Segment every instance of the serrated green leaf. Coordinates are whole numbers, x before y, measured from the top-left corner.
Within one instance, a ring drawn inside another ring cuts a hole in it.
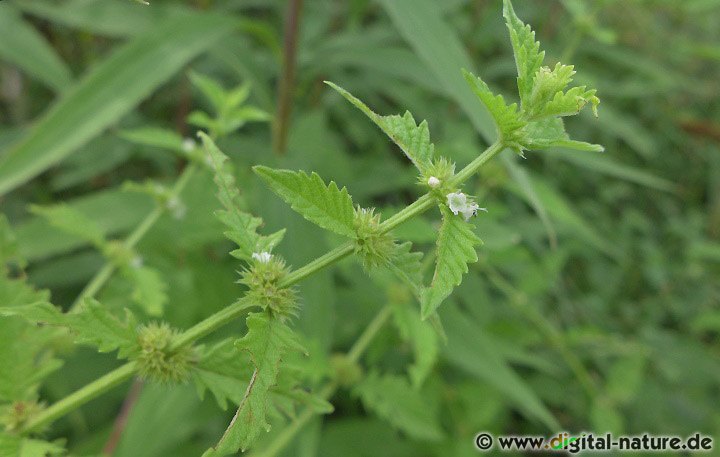
[[[398,304],[393,309],[393,314],[394,322],[399,331],[401,337],[411,345],[414,358],[414,363],[408,368],[408,372],[412,386],[415,390],[419,389],[431,371],[437,359],[439,349],[438,344],[438,337],[430,321],[422,321],[418,312],[406,304]]]
[[[195,385],[199,396],[203,398],[206,390],[210,391],[215,397],[219,405],[224,411],[227,407],[227,399],[239,406],[244,398],[243,390],[246,386],[247,380],[251,378],[254,369],[252,363],[237,350],[232,339],[226,339],[207,349],[201,348],[197,349],[198,359],[190,373],[190,378]]]
[[[431,163],[434,156],[434,146],[430,141],[429,129],[426,120],[418,125],[410,112],[406,111],[403,116],[397,115],[382,116],[374,112],[361,101],[344,89],[331,82],[326,81],[327,84],[337,91],[364,113],[396,144],[422,173]]]
[[[423,256],[422,252],[411,252],[412,243],[408,241],[402,244],[394,246],[388,267],[392,271],[404,281],[408,285],[412,288],[414,293],[419,296],[422,286],[423,277],[422,272],[422,265],[421,261]]]
[[[540,43],[535,40],[535,33],[529,25],[525,25],[516,15],[510,0],[504,0],[503,12],[510,35],[518,73],[518,89],[521,100],[521,104],[524,110],[531,105],[531,96],[534,78],[537,72],[541,68],[544,58],[544,51],[540,51]]]
[[[298,406],[303,406],[310,407],[316,414],[328,414],[334,411],[333,405],[316,393],[307,390],[300,385],[300,380],[303,374],[303,368],[289,364],[278,376],[277,384],[270,389],[273,409],[293,420],[296,415],[296,410]]]
[[[167,302],[168,298],[167,294],[168,286],[156,269],[144,266],[138,267],[130,267],[125,269],[125,275],[130,280],[133,285],[132,299],[151,316],[158,316],[162,315],[164,306]]]
[[[14,279],[10,279],[7,275],[4,268],[0,267],[0,308],[17,307],[39,302],[47,301],[50,297],[49,291],[45,290],[36,290],[26,282],[26,277]]]
[[[75,236],[89,242],[98,247],[102,246],[105,242],[105,233],[99,225],[79,211],[64,204],[57,204],[59,205],[41,207],[43,206],[32,205],[30,209],[32,213],[43,217],[53,226],[64,232]]]
[[[248,315],[247,319],[248,333],[235,343],[238,348],[249,353],[255,368],[240,406],[228,428],[218,444],[204,453],[204,457],[219,457],[236,453],[239,449],[244,451],[262,431],[267,431],[271,428],[266,419],[266,415],[269,389],[276,384],[283,354],[288,350],[306,351],[293,331],[284,322],[271,317],[266,311]]]
[[[0,334],[3,342],[0,346],[0,402],[8,402],[30,400],[35,396],[38,385],[43,379],[62,365],[62,361],[53,358],[48,350],[49,344],[54,337],[52,333],[17,319],[0,318]],[[38,291],[34,289],[27,283],[25,278],[9,279],[0,265],[0,316],[3,309],[7,308],[27,306],[33,303],[46,301],[49,297],[48,291]]]
[[[89,344],[97,347],[99,352],[108,352],[119,349],[118,358],[127,358],[138,346],[137,322],[131,312],[126,309],[126,321],[122,322],[112,315],[102,304],[91,298],[87,298],[78,312],[64,313],[50,303],[44,301],[25,305],[0,307],[0,315],[9,316],[19,316],[31,322],[56,326],[67,327],[74,336],[75,340],[78,344]]]
[[[230,253],[235,257],[247,261],[251,260],[253,253],[269,251],[281,241],[285,231],[285,228],[268,236],[259,235],[256,231],[262,224],[262,219],[255,217],[240,210],[238,203],[240,197],[239,192],[235,185],[235,179],[227,157],[220,151],[210,137],[201,132],[199,135],[215,172],[214,180],[218,187],[217,198],[226,209],[217,211],[215,216],[230,229],[224,235],[237,244],[239,248]]]
[[[566,92],[562,92],[570,83],[575,72],[573,66],[558,63],[552,71],[547,67],[541,67],[534,77],[531,97],[525,113],[527,119],[536,120],[551,117],[560,117],[576,115],[585,107],[587,103],[592,103],[594,112],[599,101],[595,95],[597,90],[586,90],[585,86],[571,88]]]
[[[510,105],[506,104],[502,95],[494,95],[490,90],[486,83],[480,78],[467,71],[463,70],[464,76],[478,98],[483,104],[490,114],[494,121],[498,137],[503,141],[505,145],[520,153],[525,149],[526,137],[524,129],[527,123],[521,118],[521,114],[517,109],[517,105],[514,103]]]
[[[528,140],[526,144],[528,149],[532,150],[541,149],[552,147],[561,147],[578,150],[587,151],[600,152],[604,151],[604,147],[600,145],[571,140],[565,130],[562,118],[546,118],[536,121],[529,122],[526,128]]]
[[[52,358],[48,348],[50,341],[55,337],[52,333],[17,319],[0,318],[0,334],[3,342],[0,346],[0,402],[24,401],[31,399],[36,393],[39,382],[62,365],[61,361]],[[46,301],[50,294],[46,291],[37,291],[25,282],[25,278],[13,279],[8,278],[0,266],[0,316],[3,309],[7,308],[27,306],[33,303]]]
[[[467,264],[479,260],[474,247],[483,243],[474,233],[472,225],[463,221],[461,216],[453,214],[447,206],[440,204],[443,221],[437,243],[437,253],[436,268],[431,286],[422,290],[421,297],[421,310],[422,318],[426,319],[439,307],[442,302],[462,280],[462,275],[468,272]]]
[[[352,200],[344,186],[341,190],[332,180],[327,187],[318,174],[312,172],[310,177],[302,171],[298,172],[287,170],[276,170],[262,166],[252,167],[257,175],[263,179],[273,192],[289,204],[296,211],[308,220],[323,228],[354,239],[356,235],[354,224],[354,210]]]
[[[426,441],[437,441],[442,439],[444,435],[434,411],[420,392],[411,389],[407,381],[404,377],[392,375],[380,375],[376,372],[372,372],[354,387],[353,392],[360,397],[366,409],[372,411],[395,427],[416,439]]]

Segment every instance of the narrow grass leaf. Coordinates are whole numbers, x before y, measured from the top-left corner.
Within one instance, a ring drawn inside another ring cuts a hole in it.
[[[204,16],[182,16],[170,19],[127,43],[91,70],[43,115],[21,140],[6,153],[0,161],[0,196],[41,173],[68,156],[130,111],[193,58],[205,50],[233,28],[233,21],[226,17]]]

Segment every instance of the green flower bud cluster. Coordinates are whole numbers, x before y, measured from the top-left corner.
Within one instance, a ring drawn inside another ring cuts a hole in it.
[[[0,424],[5,431],[10,432],[14,432],[21,429],[28,421],[31,418],[44,409],[44,405],[34,400],[30,400],[28,401],[17,401],[11,404],[4,405],[0,410]]]
[[[394,250],[395,244],[393,238],[388,234],[381,233],[380,226],[380,214],[374,214],[374,208],[362,208],[358,206],[355,210],[354,217],[354,226],[356,233],[356,237],[354,241],[354,251],[362,261],[363,266],[367,269],[377,266],[387,265],[390,261]]]
[[[432,161],[430,165],[424,168],[418,179],[418,184],[424,187],[435,195],[440,201],[444,201],[444,196],[456,190],[453,186],[449,185],[449,180],[454,176],[455,170],[455,164],[450,162],[443,156]]]
[[[247,299],[268,311],[273,315],[282,318],[292,315],[297,315],[296,292],[291,288],[279,287],[280,280],[288,274],[290,270],[281,257],[265,252],[253,254],[249,267],[241,272],[241,278],[238,282],[247,286],[249,290],[246,295]]]
[[[166,323],[152,322],[139,328],[139,348],[137,353],[133,358],[138,364],[140,376],[145,379],[149,379],[155,382],[163,384],[174,384],[186,381],[193,358],[193,351],[191,347],[183,347],[171,352],[169,346],[178,333]]]

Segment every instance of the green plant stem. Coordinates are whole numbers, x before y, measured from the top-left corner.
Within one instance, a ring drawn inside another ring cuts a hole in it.
[[[86,285],[70,307],[70,311],[77,309],[87,297],[94,297],[112,276],[118,267],[113,261],[108,261]],[[157,205],[128,236],[122,244],[127,249],[132,249],[154,225],[166,210],[166,206]],[[169,195],[169,198],[177,197],[182,191],[190,179],[197,169],[197,165],[193,163],[189,163],[184,169],[173,186]]]
[[[378,332],[384,325],[386,323],[392,312],[392,305],[388,305],[379,311],[350,349],[347,354],[348,359],[352,364],[357,363],[362,355]]]
[[[56,403],[40,414],[26,426],[25,430],[49,423],[133,375],[136,369],[135,364],[131,362],[98,379]],[[193,343],[238,317],[248,308],[248,304],[241,299],[210,316],[184,332],[175,339],[170,349],[175,350]],[[350,255],[353,251],[353,245],[348,242],[332,250],[288,275],[279,285],[283,287],[288,287]],[[413,203],[382,223],[381,230],[385,233],[434,206],[436,200],[429,194],[425,194]],[[459,185],[476,173],[485,163],[503,150],[505,146],[499,141],[492,145],[479,156],[453,177],[452,185]],[[387,318],[386,312],[379,313],[379,322],[374,320],[349,353],[350,358],[358,359],[371,339]],[[131,235],[128,239],[140,240],[142,232],[139,237]],[[145,232],[152,225],[141,224]],[[174,191],[183,181],[179,179]]]
[[[133,377],[137,370],[136,362],[128,362],[60,400],[49,407],[28,421],[23,428],[24,432],[35,431],[54,421],[121,383]]]
[[[284,449],[289,443],[316,414],[312,407],[306,407],[304,411],[276,437],[267,448],[252,454],[251,457],[274,457]],[[357,363],[359,359],[367,348],[370,343],[387,321],[391,314],[392,310],[392,305],[388,305],[379,311],[353,345],[347,354],[347,359],[353,363]],[[338,385],[333,381],[324,387],[319,393],[320,397],[327,400],[336,392]]]
[[[386,233],[410,219],[435,206],[435,200],[431,193],[427,193],[401,211],[384,221],[381,225],[381,232]],[[505,149],[503,142],[497,141],[487,148],[484,152],[465,167],[452,178],[450,182],[452,186],[458,186],[463,183],[472,176],[487,162]]]
[[[173,351],[193,343],[233,320],[241,315],[252,305],[246,301],[241,299],[217,312],[198,323],[175,338],[169,349]]]

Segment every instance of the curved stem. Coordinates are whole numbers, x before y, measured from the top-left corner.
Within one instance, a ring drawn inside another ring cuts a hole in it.
[[[128,362],[60,400],[38,414],[27,422],[23,428],[24,431],[35,431],[52,422],[96,397],[123,382],[133,377],[137,370],[136,362]]]
[[[51,422],[125,380],[133,376],[137,368],[134,362],[129,362],[52,405],[29,422],[23,430],[33,430]],[[252,305],[241,299],[205,319],[181,334],[173,342],[170,349],[175,350],[193,343],[238,317]],[[349,241],[287,275],[279,286],[288,287],[348,256],[353,252],[353,246]],[[381,229],[385,233],[432,207],[435,203],[431,194],[425,194],[413,203],[381,224]],[[502,142],[496,142],[453,177],[452,185],[459,185],[476,173],[485,163],[504,149]],[[389,311],[382,312],[375,318],[381,321],[377,325],[375,319],[366,330],[372,333],[365,338],[365,332],[348,354],[351,358],[358,359],[371,339],[389,315]],[[137,242],[152,224],[142,224],[138,227],[146,227],[139,235],[131,236],[127,239]],[[179,179],[174,189],[181,189],[181,182],[186,181],[189,176],[183,180]]]
[[[112,276],[117,269],[117,265],[111,261],[107,261],[106,263],[86,285],[70,307],[70,311],[77,309],[83,302],[86,298],[95,296],[102,288]],[[166,210],[164,206],[157,205],[128,236],[123,243],[123,246],[128,249],[133,248],[154,225]],[[169,195],[170,198],[178,196],[197,169],[197,165],[193,163],[189,163],[184,169],[173,186]]]

